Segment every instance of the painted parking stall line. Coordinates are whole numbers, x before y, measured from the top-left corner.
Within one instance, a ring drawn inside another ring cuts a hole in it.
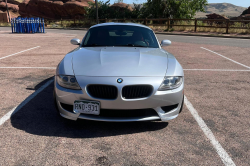
[[[56,38],[54,37],[59,38],[72,37],[77,37],[75,36],[39,36],[39,38],[43,38],[45,37],[52,38]],[[23,36],[8,36],[9,39],[10,37],[15,38],[24,38],[22,37],[31,38],[37,38],[37,36],[27,36],[29,37]],[[0,35],[0,37],[7,37],[7,36]]]
[[[41,46],[37,46],[26,50],[21,51],[10,55],[4,56],[6,57],[1,57],[0,60],[13,56],[21,53],[35,49],[40,47]]]
[[[215,39],[219,40],[217,39],[221,40],[219,39],[226,40],[233,40],[231,39],[236,40],[248,40],[249,42],[250,39],[248,38],[230,38],[216,37],[201,36],[193,35],[195,36],[180,35],[166,34],[164,34],[156,32],[155,34],[158,35],[171,36],[180,37],[184,38],[182,37],[187,38],[198,38],[196,37],[201,38]]]
[[[231,158],[228,154],[223,148],[219,142],[215,137],[212,132],[208,127],[204,121],[199,115],[195,108],[193,106],[188,100],[186,96],[184,96],[184,102],[186,106],[194,118],[197,122],[199,126],[202,130],[206,136],[210,141],[213,146],[216,150],[217,153],[220,157],[223,163],[227,166],[236,166],[232,159]]]
[[[226,69],[182,69],[185,71],[223,71],[221,72],[225,71],[223,72],[227,71],[226,72],[230,71],[235,72],[250,72],[250,70],[240,70]]]
[[[220,56],[233,62],[249,69],[250,69],[250,67],[241,63],[238,62],[227,57],[213,51],[203,47],[200,47],[200,48],[208,51]]]
[[[53,78],[48,81],[36,91],[23,101],[22,103],[15,107],[1,118],[0,119],[0,126],[6,122],[6,121],[10,119],[10,117],[14,115],[17,112],[24,106],[29,102],[42,91],[51,84],[54,80],[54,78]]]

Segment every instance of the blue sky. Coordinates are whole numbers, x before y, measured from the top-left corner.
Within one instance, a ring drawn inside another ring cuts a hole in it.
[[[229,3],[239,6],[245,7],[249,7],[250,5],[250,0],[208,0],[208,3],[221,3],[226,2],[224,3]]]
[[[226,2],[224,3],[229,3],[239,6],[245,7],[249,7],[250,5],[250,0],[208,0],[208,3],[222,3]],[[145,0],[123,0],[124,3],[134,3],[132,2],[137,3],[142,3],[147,1]],[[115,1],[118,1],[116,0],[112,0],[110,1],[112,5]],[[105,0],[99,0],[102,1],[107,1]]]

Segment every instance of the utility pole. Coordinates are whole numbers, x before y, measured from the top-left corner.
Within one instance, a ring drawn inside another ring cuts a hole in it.
[[[6,4],[7,13],[8,15],[9,22],[11,22],[10,17],[9,10],[8,9],[7,0],[5,0]]]
[[[99,23],[98,18],[98,3],[97,5],[98,1],[96,0],[95,0],[96,8],[96,19],[97,25]]]

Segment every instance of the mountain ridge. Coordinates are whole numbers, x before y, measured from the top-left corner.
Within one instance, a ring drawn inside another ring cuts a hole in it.
[[[206,17],[207,13],[208,14],[214,13],[222,15],[229,17],[236,17],[241,15],[243,11],[247,9],[247,7],[243,7],[234,5],[230,3],[209,3],[208,6],[205,7],[205,13],[201,12],[197,12],[195,17],[198,18]]]

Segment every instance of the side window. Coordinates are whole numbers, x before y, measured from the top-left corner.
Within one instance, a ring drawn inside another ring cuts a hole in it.
[[[154,34],[152,32],[148,32],[147,34],[146,32],[146,38],[149,42],[152,46],[153,45],[158,44],[154,42],[156,41],[154,40],[152,35]]]
[[[90,35],[90,31],[89,31],[84,41],[83,45],[87,45],[87,44],[89,40]]]

